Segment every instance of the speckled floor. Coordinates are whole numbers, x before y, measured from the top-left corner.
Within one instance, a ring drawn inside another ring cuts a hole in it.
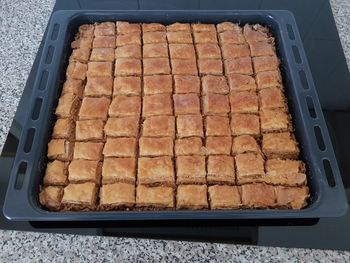
[[[0,231],[0,257],[2,262],[53,261],[70,261],[74,262],[81,261],[100,262],[104,260],[113,261],[135,261],[139,262],[158,261],[199,261],[252,262],[350,262],[350,253],[338,251],[260,247],[202,243],[167,241],[160,241],[141,239],[115,238],[54,234],[7,231]],[[0,142],[0,151],[2,148],[5,140],[34,59],[52,9],[54,4],[54,0],[36,0],[20,1],[0,0],[0,7]],[[350,68],[350,31],[349,27],[350,19],[350,0],[331,0],[332,7],[344,50]]]

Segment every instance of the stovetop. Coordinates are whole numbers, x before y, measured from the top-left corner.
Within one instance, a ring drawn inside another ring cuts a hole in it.
[[[165,10],[174,9],[180,10],[197,9],[208,10],[212,9],[231,10],[287,9],[293,13],[296,19],[311,69],[340,169],[349,200],[350,200],[350,163],[348,159],[350,155],[350,77],[330,6],[328,0],[281,0],[277,1],[271,0],[232,1],[226,0],[199,0],[195,1],[181,0],[102,0],[98,1],[88,0],[61,0],[56,3],[54,10],[85,9],[116,10],[137,9],[150,10],[154,9]],[[350,250],[350,211],[344,217],[333,219],[286,221],[221,221],[214,223],[203,221],[196,222],[140,223],[125,222],[121,223],[84,223],[80,222],[70,223],[63,223],[57,222],[51,223],[15,222],[9,221],[0,214],[0,229],[95,235],[139,237],[184,240],[207,241],[272,246],[341,249]],[[2,209],[9,176],[24,121],[28,99],[31,93],[35,74],[41,52],[40,47],[31,71],[14,119],[0,158],[0,208]]]

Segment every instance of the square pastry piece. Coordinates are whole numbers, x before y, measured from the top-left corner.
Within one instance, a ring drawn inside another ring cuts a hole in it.
[[[262,149],[265,155],[269,158],[274,158],[293,159],[297,159],[299,154],[299,150],[298,145],[294,137],[291,133],[287,132],[282,132],[284,133],[271,133],[263,134],[262,145]]]
[[[175,142],[175,154],[176,156],[187,155],[204,155],[205,153],[205,148],[203,147],[202,138],[191,137],[190,138],[186,138],[176,139]]]
[[[225,116],[208,116],[205,118],[206,136],[229,136],[231,135],[230,124],[229,118]]]
[[[149,95],[165,93],[172,93],[173,89],[172,88],[172,79],[171,75],[154,75],[152,76],[144,76],[143,81],[144,79],[144,87],[143,85],[144,93],[145,95]]]
[[[175,115],[188,114],[200,114],[200,105],[199,96],[196,94],[175,94],[174,96],[173,94],[174,105]]]
[[[252,76],[240,74],[231,74],[227,75],[229,86],[231,91],[255,91],[256,89],[256,85],[255,80]]]
[[[221,59],[221,54],[219,46],[216,44],[197,44],[196,47],[197,54],[199,59]]]
[[[142,74],[142,70],[141,61],[140,59],[128,58],[117,58],[115,62],[115,76],[138,76]]]
[[[148,209],[169,209],[174,207],[174,191],[172,187],[160,186],[155,187],[151,187],[143,185],[138,185],[136,191],[136,206],[141,208]]]
[[[104,121],[102,120],[84,120],[80,121],[76,121],[76,135],[75,137],[77,141],[85,141],[92,140],[101,141],[104,137],[103,128],[104,130]]]
[[[74,129],[74,121],[70,118],[65,118],[63,119],[57,119],[57,120],[54,126],[52,136],[53,138],[62,139],[73,139],[74,137],[73,131]]]
[[[200,209],[207,209],[208,207],[207,192],[207,186],[205,185],[181,185],[177,187],[176,205],[176,209],[191,209],[195,210]]]
[[[85,63],[89,60],[90,54],[90,49],[84,48],[76,48],[78,49],[73,49],[72,53],[70,57],[70,61],[78,61],[84,63]]]
[[[101,160],[102,156],[103,143],[91,142],[76,142],[75,145],[73,158],[76,159],[95,160]]]
[[[272,71],[268,71],[260,72],[256,74],[256,78],[257,86],[259,90],[271,87],[281,87],[282,85],[282,80],[281,75],[279,70],[274,70]]]
[[[72,159],[73,151],[74,147],[74,143],[64,139],[52,139],[48,144],[48,149],[47,156],[49,160],[55,159],[63,161],[68,161]]]
[[[263,181],[265,176],[264,165],[264,161],[261,155],[262,154],[248,153],[242,153],[244,154],[239,154],[235,156],[236,167],[237,173],[237,183],[240,184],[250,183],[257,182],[261,182]]]
[[[260,42],[253,42],[249,43],[250,48],[252,57],[267,56],[275,55],[276,51],[273,43],[271,43],[263,41],[258,41]]]
[[[176,43],[191,44],[193,43],[192,36],[190,32],[179,31],[175,32],[169,32],[168,30],[167,35],[167,39],[169,43]]]
[[[113,99],[109,108],[109,109],[108,113],[110,117],[116,117],[135,116],[140,116],[141,108],[141,97],[137,96],[116,95]]]
[[[208,184],[235,184],[235,175],[234,160],[232,156],[224,155],[220,155],[216,156],[209,156],[208,158],[207,171],[208,169],[207,180]]]
[[[82,80],[72,79],[67,79],[64,84],[62,90],[61,96],[68,93],[72,93],[77,96],[80,97],[83,95],[84,86]]]
[[[88,65],[87,77],[108,77],[112,76],[112,62],[89,62]]]
[[[100,196],[100,203],[99,208],[102,210],[115,210],[119,209],[130,208],[134,206],[135,202],[135,186],[132,184],[118,183],[103,185],[100,189],[99,198]]]
[[[291,126],[290,117],[286,112],[279,110],[262,110],[264,111],[260,111],[260,115],[261,131],[265,133],[266,132],[272,132],[276,131],[278,132],[291,130]]]
[[[86,64],[78,62],[72,61],[70,61],[68,66],[66,74],[67,78],[77,79],[81,80],[85,80],[87,73],[88,68]]]
[[[276,199],[274,187],[269,185],[263,184],[246,184],[241,186],[242,203],[244,207],[251,208],[265,208],[274,207],[276,203]]]
[[[197,75],[198,73],[196,60],[194,59],[171,59],[172,74],[175,75]]]
[[[95,36],[115,36],[115,23],[111,22],[105,22],[95,25],[95,32],[94,30]]]
[[[249,135],[242,135],[233,138],[232,149],[232,154],[236,155],[236,154],[252,152],[255,153],[260,153],[261,151],[260,147],[257,142],[255,138]]]
[[[170,137],[154,138],[141,137],[139,140],[139,152],[140,156],[151,156],[149,157],[158,156],[173,156],[173,138]]]
[[[236,209],[241,207],[241,199],[239,191],[237,186],[215,185],[211,186],[209,186],[208,191],[209,195],[210,207],[212,209]]]
[[[268,56],[255,57],[251,60],[253,60],[254,72],[257,73],[265,71],[273,71],[278,69],[279,65],[279,60],[275,54],[274,55]]]
[[[126,77],[115,77],[114,82],[113,96],[120,95],[134,95],[136,96],[141,94],[141,78],[139,77],[132,76],[128,76]]]
[[[246,41],[245,40],[240,28],[238,27],[233,30],[226,31],[219,33],[219,40],[222,45],[227,44],[242,44]]]
[[[132,32],[141,33],[141,28],[140,24],[136,23],[131,23],[123,21],[117,21],[116,23],[116,27],[117,33],[118,35],[123,34],[131,33]]]
[[[265,182],[270,184],[277,185],[297,186],[306,185],[305,164],[301,161],[296,160],[268,159],[265,164],[266,173]]]
[[[230,110],[229,99],[227,95],[209,93],[203,97],[203,101],[204,113],[206,115],[226,115]]]
[[[171,68],[170,70],[169,59],[167,58],[144,58],[143,61],[143,69],[144,75],[166,74],[170,74]]]
[[[108,119],[104,127],[104,131],[107,137],[135,137],[138,135],[139,121],[139,117],[137,116],[129,116],[131,117],[126,117],[108,118]]]
[[[151,158],[147,157],[142,157],[138,159],[138,171],[137,176],[138,184],[151,185],[155,186],[158,185],[162,185],[173,186],[175,183],[175,177],[173,163],[171,157],[165,156],[160,157],[155,157]]]
[[[107,119],[108,109],[110,104],[110,100],[111,99],[102,97],[100,98],[85,97],[82,102],[79,113],[79,120],[98,119],[106,120]]]
[[[202,75],[209,75],[207,74],[216,75],[222,75],[223,73],[223,68],[221,59],[198,59],[198,66],[199,74]]]
[[[258,108],[259,110],[258,103],[258,98],[255,92],[256,91],[242,91],[240,92],[231,92],[230,94],[230,98],[231,112],[234,113],[258,113]]]
[[[119,182],[126,183],[134,184],[136,180],[136,169],[135,160],[134,156],[129,158],[105,158],[102,167],[102,184],[107,184]]]
[[[47,165],[45,173],[43,180],[43,184],[47,186],[48,185],[63,186],[67,184],[68,183],[67,176],[67,167],[66,163],[56,160],[52,161],[54,162],[49,162]]]
[[[68,178],[70,183],[80,183],[91,182],[97,184],[101,183],[100,182],[101,170],[99,161],[79,160],[73,160],[70,164],[68,168],[69,174]]]
[[[277,109],[284,110],[286,109],[286,105],[285,98],[281,89],[279,88],[274,87],[272,88],[267,88],[260,91],[259,92],[260,107],[262,110],[269,109]]]
[[[216,31],[204,31],[202,32],[195,32],[193,33],[194,37],[194,42],[197,44],[214,43],[214,44],[218,42],[217,41]]]
[[[91,61],[106,61],[113,62],[114,60],[115,55],[114,54],[114,48],[94,48],[91,53],[90,60]]]
[[[171,24],[167,26],[167,31],[170,32],[176,32],[180,31],[191,32],[190,24],[186,23],[180,23],[176,22],[176,23]]]
[[[229,86],[228,86],[226,78],[223,76],[218,76],[208,75],[203,77],[202,78],[202,92],[205,96],[206,95],[209,93],[228,94],[229,92]]]
[[[177,184],[205,184],[206,182],[206,178],[205,157],[203,156],[179,156],[176,158],[177,178]]]
[[[143,47],[143,58],[168,58],[169,56],[168,51],[168,47],[167,43],[158,43],[156,44],[144,44]]]
[[[206,148],[207,154],[212,155],[229,155],[231,151],[231,147],[232,141],[231,136],[212,136],[214,137],[208,136],[210,137],[206,137]]]
[[[203,129],[202,116],[200,115],[179,115],[176,120],[177,130],[177,137],[181,138],[194,136],[203,137]]]
[[[300,209],[306,206],[307,204],[307,200],[309,196],[309,191],[308,187],[286,187],[280,186],[276,188],[277,202],[277,207],[286,208],[296,209]]]
[[[143,32],[143,43],[146,44],[164,43],[167,43],[166,34],[166,32],[162,32],[156,31],[158,32]]]
[[[173,116],[153,116],[145,119],[142,126],[142,132],[143,136],[148,137],[174,137],[175,135],[175,117]]]
[[[89,211],[91,210],[95,210],[96,206],[97,187],[94,183],[86,182],[88,183],[76,184],[70,184],[64,188],[64,192],[63,196],[62,201],[63,210],[85,210]]]
[[[198,76],[184,75],[175,75],[174,77],[175,93],[180,94],[192,93],[196,93],[199,94],[200,92],[200,80]]]
[[[128,58],[141,59],[142,56],[141,51],[141,46],[137,44],[133,44],[129,45],[119,46],[115,49],[115,58]]]
[[[79,101],[79,98],[75,95],[72,93],[69,93],[62,95],[59,100],[55,113],[58,117],[63,118],[69,118],[74,117],[75,113],[76,114]]]
[[[191,44],[170,44],[169,46],[170,54],[170,58],[173,59],[196,59],[196,56],[194,46]]]
[[[259,136],[260,132],[259,116],[252,114],[233,114],[231,117],[231,129],[232,135],[236,136],[241,135],[251,135],[256,137]]]
[[[47,186],[42,189],[39,195],[39,200],[40,204],[46,207],[50,210],[54,211],[58,211],[61,207],[61,201],[63,194],[63,189],[62,187],[52,186]]]
[[[116,44],[116,40],[114,36],[98,36],[94,38],[93,43],[93,48],[115,48]]]
[[[225,73],[226,75],[234,73],[240,74],[251,75],[253,74],[252,62],[250,57],[240,57],[238,58],[225,60],[224,63]]]
[[[250,52],[249,47],[247,44],[226,44],[222,46],[222,55],[224,59],[234,59],[240,57],[246,57],[250,56]]]
[[[118,35],[116,41],[116,45],[117,47],[129,45],[141,45],[141,36],[139,32],[131,32],[122,35]]]
[[[112,95],[113,81],[112,77],[90,77],[87,79],[87,83],[84,90],[84,95],[87,96],[97,97],[104,96],[110,96]]]
[[[103,153],[104,157],[135,157],[136,152],[136,148],[137,142],[135,138],[107,138],[107,140],[104,146]]]
[[[155,94],[157,95],[144,96],[143,99],[143,106],[142,113],[143,117],[146,117],[158,115],[173,115],[173,104],[171,99],[171,95],[167,94]]]

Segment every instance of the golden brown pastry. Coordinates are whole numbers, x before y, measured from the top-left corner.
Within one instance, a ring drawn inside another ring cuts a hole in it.
[[[43,184],[46,186],[50,185],[55,186],[63,186],[67,184],[68,183],[67,176],[67,163],[61,161],[55,160],[53,162],[49,162],[47,165],[45,173],[43,180]]]
[[[173,208],[174,206],[174,191],[172,187],[161,186],[153,187],[146,186],[142,185],[138,185],[136,189],[136,206],[142,208],[165,209]]]
[[[87,77],[87,82],[84,91],[84,95],[87,96],[97,97],[104,96],[111,96],[112,94],[113,82],[113,78],[111,77],[89,77],[88,79]]]
[[[246,75],[242,74],[238,74],[232,73],[234,74],[229,74],[227,75],[229,86],[231,91],[254,91],[256,90],[256,86],[255,79],[251,76]]]
[[[79,113],[79,120],[98,119],[105,120],[107,119],[108,109],[110,104],[110,100],[109,98],[101,97],[99,98],[85,97],[82,102]]]
[[[151,32],[160,31],[165,32],[166,30],[166,26],[163,25],[159,23],[143,23],[142,25],[142,29],[143,33],[147,32]]]
[[[249,45],[252,57],[267,56],[271,56],[276,54],[275,48],[273,43],[265,42],[266,41],[262,41],[258,42],[253,42],[249,43]]]
[[[168,45],[165,43],[157,43],[155,44],[144,44],[143,47],[143,58],[167,58],[169,57],[168,50]]]
[[[40,190],[39,198],[40,204],[44,206],[50,210],[56,211],[60,209],[62,197],[63,195],[63,189],[62,187],[52,186],[47,186]]]
[[[249,208],[265,208],[274,207],[276,204],[276,196],[275,191],[273,186],[268,185],[260,183],[258,184],[246,184],[241,186],[242,203],[244,207]]]
[[[137,44],[129,44],[131,45],[118,46],[115,50],[115,57],[116,59],[121,58],[128,58],[141,59],[142,55],[141,54],[141,46]]]
[[[94,30],[95,36],[114,36],[115,34],[115,24],[112,22],[102,22],[104,23],[96,24],[95,27],[95,32]]]
[[[174,137],[175,135],[175,117],[173,116],[152,116],[145,119],[142,126],[142,132],[143,136],[148,137]]]
[[[133,157],[130,157],[126,158],[105,158],[102,167],[102,184],[107,184],[119,182],[126,183],[134,184],[136,180],[136,169],[135,158]]]
[[[195,23],[191,24],[193,32],[211,31],[217,32],[216,31],[216,29],[214,24],[208,24],[198,23]]]
[[[193,32],[194,40],[194,41],[196,44],[205,43],[217,43],[217,39],[216,32],[214,31],[204,31],[200,32]]]
[[[116,38],[113,36],[98,36],[94,38],[93,43],[93,48],[115,48],[116,44]]]
[[[269,133],[263,134],[262,141],[262,149],[265,155],[269,158],[284,158],[297,159],[299,154],[299,150],[298,145],[294,137],[291,133],[287,132],[283,132],[281,133]]]
[[[176,32],[167,32],[167,39],[169,44],[174,43],[192,44],[193,43],[192,38],[192,36],[190,32],[178,31]]]
[[[228,95],[210,93],[201,98],[203,99],[203,104],[204,114],[207,115],[224,115],[230,112],[229,97]]]
[[[237,172],[237,182],[239,185],[247,183],[262,182],[263,182],[265,176],[264,165],[264,161],[261,155],[262,154],[250,153],[240,153],[242,154],[237,154],[235,157],[236,168]]]
[[[196,55],[194,47],[192,44],[169,44],[170,58],[173,59],[196,59]]]
[[[307,204],[307,200],[309,196],[309,191],[308,187],[289,187],[278,186],[276,189],[277,203],[277,207],[296,209],[300,209],[306,206]]]
[[[201,138],[195,137],[192,137],[188,138],[180,138],[175,140],[175,154],[176,156],[187,155],[205,155],[206,151],[203,145],[202,140]]]
[[[139,117],[137,116],[130,116],[126,117],[108,118],[108,119],[104,127],[104,131],[107,137],[137,137],[139,128]]]
[[[203,156],[178,156],[176,159],[176,183],[179,184],[205,184],[206,182],[206,178],[205,157]]]
[[[190,24],[186,23],[181,23],[177,22],[172,24],[171,24],[166,27],[167,31],[170,32],[184,31],[189,32],[191,31]]]
[[[112,184],[103,185],[100,189],[99,195],[100,199],[99,205],[99,209],[104,210],[115,210],[129,208],[133,207],[135,203],[135,187],[133,184],[121,183],[114,183]]]
[[[234,91],[230,93],[229,100],[230,98],[231,113],[258,113],[259,108],[258,101],[258,97],[255,91],[244,91],[236,92]]]
[[[234,158],[232,156],[226,155],[218,155],[216,156],[209,156],[207,162],[207,180],[208,184],[235,184],[236,179],[235,176]]]
[[[282,110],[282,111],[286,109],[286,105],[285,98],[283,94],[281,89],[276,87],[272,87],[270,88],[266,88],[262,90],[259,91],[260,108],[263,110],[268,109],[278,109]]]
[[[83,81],[78,79],[74,79],[68,78],[65,82],[63,86],[61,96],[68,93],[72,93],[77,96],[80,97],[82,97],[84,88]]]
[[[168,58],[144,58],[143,61],[143,74],[146,75],[165,74],[170,74],[170,70],[171,71]]]
[[[103,143],[91,142],[76,142],[75,145],[73,158],[76,159],[95,160],[101,160],[102,156]]]
[[[259,112],[260,116],[261,130],[264,133],[268,132],[281,131],[287,131],[291,130],[291,126],[290,117],[287,113],[278,109],[276,110],[270,110],[266,109],[268,110],[263,110]]]
[[[120,95],[129,95],[129,96],[133,95],[137,96],[141,95],[141,78],[137,76],[118,76],[114,78],[113,96]]]
[[[229,86],[228,86],[226,78],[223,76],[206,75],[201,78],[202,82],[202,93],[203,95],[207,95],[209,93],[228,94],[229,92]]]
[[[207,74],[216,75],[222,75],[223,73],[223,68],[221,59],[198,59],[197,64],[198,62],[198,66],[199,74],[202,75],[209,75]]]
[[[176,119],[177,133],[177,137],[181,138],[194,136],[203,137],[204,135],[203,131],[203,127],[202,116],[200,115],[178,115]]]
[[[66,74],[67,78],[69,78],[83,80],[86,78],[87,74],[88,67],[86,64],[76,61],[71,61],[68,66]]]
[[[240,58],[230,59],[224,60],[225,73],[226,75],[234,73],[240,74],[251,75],[253,74],[252,62],[250,57],[238,57]]]
[[[97,186],[93,183],[87,182],[88,183],[76,184],[70,184],[64,188],[64,192],[62,200],[62,204],[63,210],[95,210],[96,206]]]
[[[245,43],[245,40],[242,33],[240,28],[236,27],[235,26],[235,30],[225,31],[218,34],[219,40],[221,44],[221,45],[228,44],[241,44]]]
[[[119,138],[107,138],[106,142],[103,149],[103,155],[106,157],[135,157],[136,153],[136,148],[137,142],[135,138],[128,138],[123,137]]]
[[[69,165],[68,170],[69,174],[68,178],[70,183],[80,183],[91,182],[97,184],[101,183],[100,182],[101,172],[100,165],[99,161],[79,160],[73,160]]]
[[[260,147],[258,144],[255,138],[249,135],[239,135],[241,136],[233,137],[232,150],[232,154],[235,155],[242,153],[249,153],[247,152],[260,153],[261,151]]]
[[[241,135],[251,135],[256,137],[259,136],[260,132],[259,116],[252,114],[232,114],[231,119],[231,129],[232,135],[236,136]]]
[[[130,58],[117,58],[115,61],[115,76],[138,76],[142,74],[142,70],[141,61],[140,59]]]
[[[254,72],[257,73],[265,71],[273,71],[278,69],[280,61],[279,60],[275,54],[270,56],[253,57],[252,59],[254,68]]]
[[[219,46],[216,44],[197,44],[196,46],[196,50],[198,58],[201,59],[221,59],[221,54]]]
[[[241,207],[241,199],[238,188],[237,186],[218,185],[214,185],[208,187],[210,206],[211,209],[236,209]]]
[[[86,72],[87,77],[108,77],[112,76],[112,63],[110,62],[90,62],[88,63],[88,67],[87,74]]]
[[[191,209],[195,210],[200,209],[207,209],[208,207],[207,194],[207,186],[205,185],[180,185],[177,189],[176,204],[176,208],[179,209]]]
[[[139,32],[131,32],[126,34],[120,35],[118,35],[116,41],[116,46],[118,47],[128,45],[141,45],[141,36]]]
[[[231,151],[231,147],[232,141],[231,136],[210,136],[206,137],[206,148],[207,154],[214,155],[229,155]]]
[[[67,118],[74,117],[77,111],[78,104],[79,102],[79,98],[75,95],[72,93],[68,93],[64,94],[60,97],[55,113],[58,117],[63,118]]]
[[[47,155],[48,159],[52,160],[55,159],[63,161],[68,161],[72,159],[73,151],[74,147],[74,143],[64,139],[52,139],[48,144],[48,150]]]
[[[274,70],[270,71],[259,72],[256,74],[256,78],[257,86],[259,90],[271,87],[281,87],[282,85],[282,80],[281,75],[279,70]]]
[[[85,63],[89,60],[90,54],[90,49],[88,48],[76,48],[78,49],[73,49],[72,53],[69,60],[72,61],[78,61],[84,63]]]
[[[76,133],[75,137],[77,141],[100,141],[105,138],[104,137],[103,128],[104,130],[104,121],[102,120],[84,120],[80,121],[76,121]]]
[[[173,156],[173,138],[170,137],[154,138],[141,137],[139,140],[139,152],[140,156],[151,156],[149,157],[156,156]]]
[[[226,44],[222,46],[222,55],[223,59],[233,59],[241,57],[246,57],[250,56],[250,52],[249,47],[247,44]]]
[[[172,85],[172,76],[170,75],[154,75],[150,76],[144,76],[143,81],[143,90],[145,95],[151,95],[165,93],[171,94],[173,90]]]
[[[194,93],[199,94],[200,92],[200,80],[198,76],[186,75],[174,75],[174,84],[175,88],[174,93],[179,94]]]
[[[207,116],[205,119],[206,136],[230,136],[231,134],[230,125],[230,121],[228,117],[224,116]]]
[[[200,114],[200,105],[199,96],[196,94],[174,94],[173,97],[174,103],[174,107],[175,115],[192,114]]]
[[[239,26],[231,22],[223,22],[221,23],[220,23],[216,25],[217,31],[218,32],[220,33],[226,31],[233,31],[236,29],[234,28],[239,28]]]
[[[108,61],[113,62],[114,60],[115,55],[114,54],[114,48],[94,48],[91,53],[90,60],[91,61]]]
[[[73,131],[74,129],[74,122],[72,119],[68,118],[63,118],[65,119],[57,119],[53,129],[52,138],[64,139],[68,139],[72,140],[74,137]]]
[[[156,95],[144,96],[143,99],[143,106],[142,113],[143,117],[146,117],[160,115],[173,115],[173,104],[171,99],[171,95],[167,94],[154,94]]]
[[[167,43],[167,39],[166,36],[167,36],[166,32],[144,32],[143,35],[143,43],[146,44],[164,43]]]
[[[171,64],[172,74],[175,75],[197,75],[198,73],[196,60],[192,59],[171,59]]]
[[[114,117],[133,116],[140,116],[141,108],[141,97],[137,96],[132,96],[118,95],[113,98],[113,99],[111,104],[109,108],[109,112],[108,113],[110,117]]]

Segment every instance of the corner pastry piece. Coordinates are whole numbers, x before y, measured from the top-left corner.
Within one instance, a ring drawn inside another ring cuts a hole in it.
[[[101,154],[103,146],[103,143],[87,142],[76,142],[75,145],[74,153],[73,158],[76,159],[95,160],[100,160],[102,156]]]
[[[78,31],[80,36],[85,37],[90,37],[94,36],[94,29],[95,29],[94,25],[90,24],[86,24],[79,26],[79,27]]]
[[[255,92],[256,91],[243,91],[239,92],[231,92],[230,94],[230,98],[231,112],[234,113],[258,113],[259,108],[258,105],[258,97]]]
[[[177,187],[176,209],[191,209],[195,210],[200,209],[207,209],[208,207],[207,194],[207,186],[205,185],[181,185]]]
[[[112,184],[104,185],[100,188],[99,198],[100,196],[100,201],[99,208],[102,210],[116,210],[126,208],[130,208],[134,206],[135,202],[135,187],[133,184],[121,183],[116,183]]]
[[[127,183],[134,184],[136,180],[136,167],[135,160],[134,156],[129,158],[105,158],[102,167],[102,184],[107,184],[119,182],[123,183]]]
[[[240,184],[250,183],[257,182],[261,182],[263,181],[265,176],[264,165],[264,161],[261,155],[262,154],[248,153],[244,153],[242,154],[238,154],[235,158],[237,174],[237,183]]]
[[[64,188],[64,192],[63,196],[62,201],[63,210],[71,210],[75,211],[80,210],[84,210],[88,211],[96,209],[96,204],[97,188],[95,184],[88,182],[89,183],[75,184],[70,184]]]
[[[201,115],[179,115],[176,120],[177,131],[177,135],[179,138],[190,137],[194,136],[203,137],[203,126],[202,119]]]
[[[207,171],[208,169],[207,180],[208,184],[235,184],[235,173],[234,160],[232,156],[224,155],[220,155],[216,156],[209,156],[208,158]]]
[[[244,36],[248,43],[263,41],[267,42],[266,41],[269,39],[269,32],[268,28],[262,26],[258,24],[254,25],[250,25],[246,24],[243,29],[243,32]]]
[[[118,95],[113,98],[113,99],[111,104],[109,108],[109,112],[108,113],[110,117],[114,117],[133,116],[139,116],[141,111],[141,98],[138,96],[132,96]]]
[[[147,157],[142,157],[138,159],[138,172],[137,174],[138,184],[151,185],[155,186],[156,185],[162,185],[173,186],[175,182],[175,177],[173,163],[171,157],[165,156],[160,157],[155,157],[151,158]]]
[[[188,114],[200,114],[200,105],[199,96],[196,94],[175,94],[173,95],[174,105],[175,115]]]
[[[230,112],[229,98],[228,95],[209,93],[203,97],[203,101],[204,113],[206,115],[214,115],[218,114],[220,115],[224,115]]]
[[[305,164],[301,161],[295,160],[270,159],[266,161],[265,166],[266,171],[265,182],[271,184],[276,185],[299,186],[306,185]]]
[[[224,61],[225,73],[227,75],[233,73],[249,75],[252,75],[253,73],[252,62],[250,57],[241,57],[233,59],[228,59]]]
[[[176,139],[175,142],[175,154],[176,156],[187,155],[205,155],[205,149],[203,146],[202,139],[197,137],[192,137],[188,138],[184,138]]]
[[[57,211],[60,209],[61,202],[63,194],[63,189],[62,187],[52,186],[47,186],[42,189],[39,195],[39,200],[40,204],[46,207],[50,210]]]
[[[209,186],[208,191],[209,195],[210,207],[212,209],[236,209],[241,207],[241,199],[239,191],[237,186],[215,185],[211,186]]]
[[[173,156],[173,138],[170,137],[154,138],[141,137],[139,140],[139,152],[140,156],[169,156]]]
[[[79,160],[73,160],[70,164],[68,168],[69,174],[68,178],[70,183],[80,183],[91,182],[99,185],[101,173],[99,161]]]
[[[309,191],[308,187],[287,187],[279,186],[276,188],[277,202],[277,207],[296,209],[300,209],[306,206],[307,204],[307,200],[309,196]]]
[[[108,119],[104,127],[104,131],[106,135],[106,136],[113,137],[136,137],[138,133],[139,121],[139,117],[137,116],[128,116],[130,117],[126,117],[108,118]]]
[[[68,78],[83,80],[86,78],[87,73],[87,69],[88,69],[87,65],[80,62],[71,61],[68,65],[66,74]]]
[[[82,121],[77,121],[76,124],[76,135],[75,137],[77,141],[97,140],[101,141],[104,137],[103,129],[104,127],[104,121],[102,120],[84,120]]]
[[[175,135],[175,120],[174,116],[152,116],[145,119],[142,126],[142,132],[143,136],[148,137],[174,137]]]
[[[73,139],[74,137],[73,131],[74,127],[74,122],[72,119],[68,118],[63,118],[65,119],[57,119],[57,120],[54,126],[52,136],[53,138],[64,139]]]
[[[229,74],[227,75],[229,86],[231,91],[255,91],[256,89],[256,85],[255,80],[252,76],[241,74]]]
[[[133,44],[129,45],[119,46],[115,49],[115,57],[116,59],[121,58],[128,58],[141,59],[142,55],[141,54],[141,46],[137,44]]]
[[[232,148],[232,152],[234,155],[242,153],[246,153],[251,152],[256,153],[260,153],[261,151],[260,147],[257,142],[255,138],[249,135],[242,135],[233,138]]]
[[[108,77],[112,76],[112,62],[89,62],[88,65],[87,77]]]
[[[136,154],[136,148],[137,142],[135,138],[107,138],[107,140],[104,146],[103,151],[103,155],[106,157],[134,157]]]
[[[230,124],[229,118],[225,116],[208,116],[205,118],[206,136],[229,136],[231,135]]]
[[[205,96],[206,95],[209,93],[228,94],[229,92],[229,86],[228,86],[226,78],[223,76],[222,76],[207,75],[202,77],[202,92]]]
[[[171,71],[168,58],[144,58],[143,61],[143,71],[144,75],[148,75],[165,74],[170,74],[170,70]]]
[[[251,135],[256,137],[259,136],[260,132],[259,116],[252,114],[232,114],[231,119],[231,129],[232,135],[236,136],[241,135]]]
[[[113,81],[112,77],[91,77],[87,78],[87,83],[84,90],[84,95],[87,96],[97,97],[102,96],[111,96],[112,94]]]
[[[274,187],[266,184],[259,183],[257,184],[246,184],[241,186],[242,202],[243,206],[249,208],[265,208],[274,207],[276,204],[276,197]]]
[[[143,99],[143,106],[142,113],[143,117],[153,116],[160,115],[173,115],[173,109],[172,104],[171,95],[167,94],[154,94],[156,95],[144,96]]]
[[[141,94],[141,78],[136,76],[123,76],[125,77],[118,76],[120,77],[115,77],[114,82],[113,96],[120,95],[134,95],[136,96]]]
[[[271,133],[263,134],[262,143],[262,149],[265,155],[269,158],[282,158],[297,159],[297,158],[299,154],[299,150],[298,145],[294,137],[291,133],[287,132],[284,132],[280,133]]]
[[[68,181],[67,178],[67,167],[66,163],[56,160],[52,161],[54,162],[49,162],[47,165],[45,173],[43,180],[43,184],[47,186],[49,185],[58,186],[62,186],[66,185]]]
[[[173,208],[174,206],[174,191],[172,187],[160,186],[154,187],[150,187],[142,185],[138,185],[136,191],[136,206],[141,208],[150,209],[166,209]]]
[[[79,120],[95,119],[99,119],[106,120],[107,118],[108,109],[110,104],[110,99],[108,98],[103,97],[99,98],[85,97],[82,102],[79,113]]]
[[[72,93],[69,93],[62,95],[59,100],[55,113],[58,117],[63,118],[67,118],[74,117],[74,116],[77,111],[77,109],[79,101],[78,97]]]
[[[232,141],[231,136],[210,136],[206,137],[206,148],[207,154],[212,155],[229,155],[231,151],[231,145]]]
[[[144,79],[143,87],[144,93],[145,95],[149,95],[165,93],[172,93],[172,79],[171,75],[155,75],[151,76],[144,76],[143,81]]]
[[[115,76],[138,76],[142,74],[142,70],[141,61],[140,59],[128,58],[117,58],[115,61]]]
[[[71,160],[73,153],[74,146],[74,142],[71,142],[67,140],[61,139],[52,139],[48,144],[48,149],[47,156],[49,160],[55,159],[63,161],[67,161]]]
[[[206,178],[205,157],[203,156],[178,156],[176,159],[176,167],[177,175],[176,173],[177,181],[176,179],[177,184],[205,184],[206,182]]]

